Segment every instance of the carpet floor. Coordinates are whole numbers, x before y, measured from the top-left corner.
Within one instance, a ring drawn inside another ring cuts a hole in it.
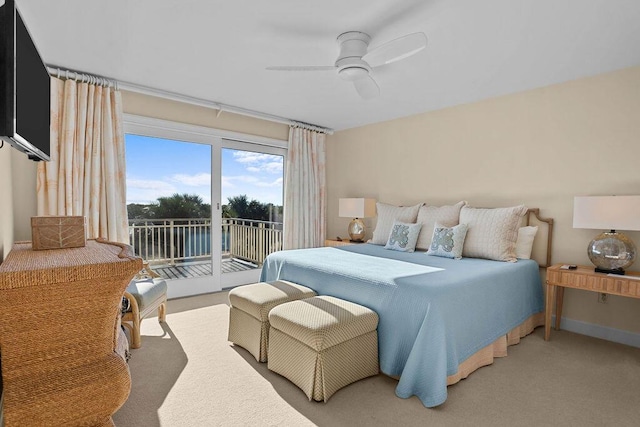
[[[563,331],[553,331],[550,342],[543,341],[543,328],[539,328],[515,346],[509,347],[509,356],[495,360],[493,365],[479,369],[468,378],[448,388],[448,401],[436,408],[425,408],[417,398],[402,399],[395,396],[397,381],[384,375],[368,378],[341,389],[327,403],[309,402],[301,390],[284,378],[268,370],[266,364],[259,363],[245,350],[227,342],[228,312],[227,291],[169,301],[167,322],[161,325],[153,317],[142,321],[142,348],[134,350],[130,362],[132,389],[128,401],[113,417],[117,426],[381,426],[552,426],[640,426],[640,349]]]

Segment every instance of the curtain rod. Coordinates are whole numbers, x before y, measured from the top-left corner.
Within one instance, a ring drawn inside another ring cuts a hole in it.
[[[117,81],[100,76],[61,68],[52,66],[47,66],[47,70],[50,75],[58,78],[67,80],[69,79],[78,81],[85,82],[102,86],[112,86],[117,89]]]
[[[91,82],[105,86],[109,86],[113,85],[115,88],[176,101],[213,109],[218,111],[217,116],[219,116],[223,111],[273,122],[285,124],[293,127],[297,127],[327,134],[333,134],[333,129],[327,128],[293,120],[269,114],[215,102],[146,86],[121,81],[80,71],[68,69],[54,65],[47,64],[47,68],[50,75],[62,79],[73,79]]]

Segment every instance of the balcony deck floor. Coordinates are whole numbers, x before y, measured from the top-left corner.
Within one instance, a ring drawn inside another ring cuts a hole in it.
[[[204,262],[192,263],[172,266],[166,265],[151,266],[153,270],[164,278],[169,279],[178,279],[208,276],[212,276],[212,269],[211,262]],[[223,274],[249,270],[258,268],[258,266],[232,258],[223,259],[221,263],[221,269]]]

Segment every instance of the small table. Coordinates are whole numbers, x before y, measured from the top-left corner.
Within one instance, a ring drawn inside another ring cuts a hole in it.
[[[595,273],[594,267],[580,266],[572,270],[561,268],[563,264],[558,264],[547,268],[546,283],[545,328],[545,340],[549,340],[551,328],[551,318],[554,299],[556,299],[556,311],[555,330],[559,330],[562,312],[564,289],[568,288],[581,289],[596,292],[634,298],[640,298],[640,272],[626,272],[626,275],[611,275],[603,273]]]

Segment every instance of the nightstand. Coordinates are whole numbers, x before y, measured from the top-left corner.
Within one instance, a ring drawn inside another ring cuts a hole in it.
[[[340,239],[342,240],[334,239],[326,239],[325,242],[324,246],[327,247],[334,247],[350,245],[355,244],[360,244],[365,242],[356,242],[352,241],[349,239]]]
[[[546,283],[545,328],[545,340],[549,340],[551,327],[551,318],[554,299],[556,303],[556,312],[555,329],[559,330],[562,312],[564,289],[569,288],[580,289],[595,292],[634,298],[640,298],[640,272],[626,272],[626,275],[610,275],[603,273],[595,273],[594,267],[580,266],[573,270],[562,269],[560,264],[547,268]]]

